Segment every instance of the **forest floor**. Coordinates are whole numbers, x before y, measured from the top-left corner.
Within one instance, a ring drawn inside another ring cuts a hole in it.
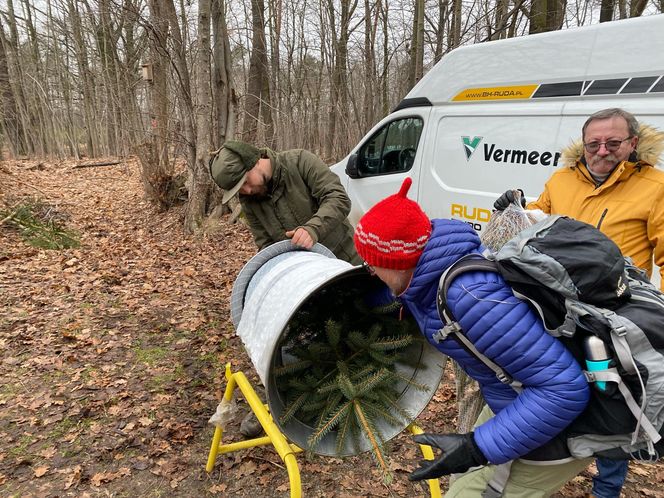
[[[257,377],[228,317],[232,284],[241,267],[256,251],[249,231],[241,224],[220,223],[203,236],[182,235],[183,206],[160,213],[145,201],[137,163],[132,160],[111,167],[75,168],[68,162],[8,161],[0,163],[0,213],[7,213],[22,203],[41,203],[41,209],[81,237],[78,249],[42,250],[28,245],[5,215],[0,218],[0,497],[211,497],[289,497],[288,474],[275,451],[264,447],[220,455],[212,473],[206,473],[205,466],[213,431],[207,420],[213,414],[225,385],[224,366],[229,361],[235,370],[243,370],[257,386]],[[343,459],[298,455],[304,497],[427,497],[426,486],[406,480],[419,458],[417,447],[404,433],[393,440],[388,454],[394,480],[386,486],[371,456],[364,455]],[[451,431],[455,421],[455,395],[450,371],[417,423],[427,431]],[[664,465],[633,464],[623,493],[627,497],[664,497]],[[556,497],[580,497],[590,489],[592,467],[569,483]],[[240,440],[239,423],[249,409],[239,394],[238,409],[225,434],[225,441]]]

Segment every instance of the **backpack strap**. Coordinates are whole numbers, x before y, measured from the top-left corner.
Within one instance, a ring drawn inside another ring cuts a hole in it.
[[[648,400],[643,379],[637,367],[629,345],[625,336],[629,327],[635,326],[627,320],[621,321],[617,314],[610,310],[601,310],[602,314],[609,324],[611,328],[611,338],[614,349],[621,365],[627,373],[636,375],[639,381],[642,392],[642,402],[640,407],[636,402],[627,387],[621,382],[618,386],[628,406],[634,415],[637,421],[637,425],[632,437],[632,445],[636,441],[640,426],[647,433],[653,443],[658,442],[661,438],[658,431],[652,425],[644,413]]]
[[[583,372],[589,382],[604,381],[615,382],[626,403],[638,423],[632,435],[631,445],[635,444],[641,430],[645,432],[649,439],[648,444],[650,453],[652,454],[652,444],[660,441],[662,437],[645,414],[645,409],[649,401],[643,379],[635,362],[632,352],[626,337],[629,330],[636,326],[630,321],[623,318],[613,311],[576,301],[574,307],[569,306],[571,300],[566,300],[568,312],[577,318],[589,315],[602,320],[609,328],[612,345],[615,352],[617,361],[626,373],[634,375],[638,378],[641,390],[641,405],[638,404],[618,373],[617,368],[610,368],[603,371]]]
[[[433,334],[432,338],[439,343],[445,340],[448,336],[452,338],[466,351],[493,371],[500,382],[510,386],[517,392],[523,391],[523,386],[519,381],[515,380],[501,367],[480,352],[464,334],[463,330],[453,314],[447,303],[447,294],[452,281],[460,275],[470,271],[487,271],[499,273],[497,264],[478,254],[469,254],[459,259],[442,274],[439,281],[436,303],[439,316],[444,325],[442,329]]]
[[[508,461],[508,462],[495,466],[495,471],[493,476],[487,485],[486,489],[482,493],[481,498],[502,498],[504,493],[505,488],[510,477],[512,461]]]
[[[497,263],[489,260],[479,254],[469,254],[462,257],[445,270],[441,276],[439,281],[437,297],[437,306],[438,312],[443,322],[448,323],[455,320],[452,312],[447,305],[447,294],[452,281],[461,274],[471,271],[488,271],[496,273],[500,273]]]

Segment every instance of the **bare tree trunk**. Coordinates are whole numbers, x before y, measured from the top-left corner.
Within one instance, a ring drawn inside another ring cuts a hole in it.
[[[435,32],[436,36],[436,41],[434,51],[434,63],[437,63],[442,58],[444,51],[445,34],[448,17],[448,12],[449,0],[438,0],[438,20]]]
[[[376,6],[373,12],[370,0],[365,0],[364,4],[365,12],[364,61],[364,105],[361,118],[358,122],[360,125],[360,132],[369,128],[374,123],[375,97],[376,70],[375,55],[375,38],[377,23],[377,14],[380,6]]]
[[[381,98],[381,104],[380,106],[383,117],[389,113],[389,91],[388,93],[389,83],[388,79],[389,73],[389,55],[390,51],[389,42],[389,23],[388,15],[389,9],[388,0],[383,0],[381,12],[380,16],[383,35],[382,47],[383,67],[380,78]]]
[[[34,137],[33,142],[37,147],[36,152],[40,155],[45,155],[56,147],[56,142],[53,132],[52,114],[46,111],[49,99],[46,86],[41,83],[46,80],[42,66],[39,44],[37,33],[33,20],[32,5],[27,0],[22,0],[24,18],[23,22],[28,35],[30,56],[28,60],[23,60],[22,64],[28,67],[31,78],[31,90],[27,95],[29,97],[26,101],[31,119],[32,128],[31,132]]]
[[[334,59],[333,63],[330,100],[331,107],[329,131],[326,142],[326,154],[328,158],[336,157],[336,149],[339,124],[342,110],[348,109],[348,85],[347,81],[348,49],[348,43],[351,32],[350,23],[357,5],[357,0],[340,0],[341,8],[338,27],[339,33],[333,40],[333,47]],[[330,0],[328,4],[328,12],[330,25],[334,34],[334,24],[335,10],[334,2]]]
[[[473,428],[485,403],[477,381],[468,376],[462,368],[454,360],[452,363],[454,371],[458,414],[456,431],[461,434],[469,433]],[[453,474],[450,478],[450,485],[456,480],[457,476]]]
[[[149,60],[145,63],[152,73],[152,79],[146,82],[148,89],[149,128],[150,132],[149,140],[137,149],[141,167],[141,176],[147,197],[163,210],[168,209],[173,201],[171,192],[174,170],[174,165],[169,156],[169,149],[168,136],[170,127],[169,110],[168,73],[169,61],[167,56],[168,34],[168,23],[162,10],[162,3],[158,0],[149,0],[148,4],[150,12],[150,26],[149,37],[150,45]]]
[[[604,22],[608,22],[613,20],[614,9],[615,5],[615,0],[601,0],[600,11],[600,17],[599,21],[600,23]]]
[[[193,104],[186,49],[183,34],[178,19],[173,0],[160,0],[160,9],[168,22],[170,30],[170,38],[174,49],[171,58],[175,71],[175,85],[179,97],[178,101],[182,123],[182,140],[185,146],[188,167],[192,172],[196,159],[196,139],[193,121]]]
[[[496,9],[495,25],[486,40],[494,40],[515,37],[515,28],[517,23],[518,15],[523,6],[524,0],[516,0],[511,9],[507,11],[510,1],[511,0],[498,0],[499,4],[497,4]]]
[[[10,71],[14,76],[14,82],[13,89],[17,116],[21,123],[19,128],[23,135],[22,139],[25,145],[25,154],[34,154],[36,150],[36,142],[34,138],[32,127],[33,120],[31,114],[25,89],[25,83],[24,72],[21,65],[22,58],[19,51],[20,42],[14,9],[13,0],[7,0],[7,14],[5,18],[8,23],[9,33],[9,37],[5,39],[5,45],[8,64]]]
[[[409,88],[412,88],[421,78],[423,74],[424,39],[424,10],[425,4],[424,0],[415,0],[414,5],[414,10],[413,31],[411,40],[409,82]]]
[[[273,131],[271,115],[271,103],[269,85],[269,67],[267,59],[267,54],[265,32],[265,9],[264,0],[252,0],[252,28],[253,32],[248,81],[248,93],[246,101],[243,139],[248,142],[255,143],[259,141],[261,117],[264,128],[263,132],[265,144],[271,145],[273,140]]]
[[[508,16],[507,9],[510,0],[496,0],[495,13],[494,25],[488,27],[491,31],[489,37],[490,40],[495,40],[500,39],[505,37],[505,27],[507,23]]]
[[[117,155],[118,151],[118,140],[117,133],[120,129],[117,110],[118,100],[116,83],[117,79],[116,61],[117,57],[116,49],[117,39],[114,39],[110,10],[111,6],[109,0],[99,0],[99,21],[95,27],[97,44],[103,69],[104,90],[106,106],[104,124],[106,139],[106,154]],[[94,19],[94,15],[90,15],[90,19]]]
[[[457,405],[459,415],[457,421],[457,429],[459,433],[466,433],[471,431],[484,405],[484,400],[479,388],[478,382],[468,376],[462,368],[455,362],[453,362],[454,367],[455,381],[457,392]]]
[[[201,226],[206,213],[209,193],[211,192],[211,178],[209,174],[208,165],[210,145],[210,119],[212,115],[210,80],[210,67],[211,63],[210,50],[210,22],[211,0],[198,0],[198,28],[196,48],[197,81],[197,103],[195,108],[196,124],[196,158],[189,190],[189,197],[185,217],[184,227],[186,232],[195,233]]]
[[[562,27],[566,5],[566,0],[532,0],[531,4],[530,19],[530,27],[529,34],[558,30]]]
[[[260,62],[261,56],[260,52],[261,46],[264,50],[264,36],[260,36],[263,29],[264,7],[263,0],[251,0],[252,12],[252,44],[249,67],[247,90],[247,95],[245,101],[245,110],[243,126],[243,140],[252,143],[256,143],[258,139],[259,121],[261,100],[262,78],[262,70]]]
[[[151,23],[150,37],[151,41],[150,52],[150,58],[147,63],[152,70],[152,80],[148,82],[149,88],[149,99],[148,108],[150,112],[151,147],[153,148],[154,165],[156,169],[156,174],[160,177],[170,177],[173,173],[173,168],[168,151],[168,137],[170,126],[170,99],[168,87],[168,76],[169,60],[167,55],[168,35],[168,22],[165,17],[159,0],[149,0]]]
[[[81,91],[83,103],[84,119],[84,125],[86,140],[86,154],[91,157],[96,156],[96,138],[94,133],[96,118],[94,110],[95,93],[93,81],[88,58],[87,44],[83,36],[81,17],[77,7],[77,3],[73,0],[68,0],[68,13],[75,46],[75,51],[77,63],[81,80]]]
[[[72,50],[68,34],[62,38],[62,45],[59,43],[53,43],[53,52],[55,60],[55,65],[58,69],[57,74],[58,81],[64,104],[64,115],[62,119],[62,123],[63,133],[66,138],[70,158],[80,159],[79,143],[78,142],[74,114],[73,92],[72,83],[65,68],[69,67],[67,61],[69,56],[68,55]],[[48,25],[52,30],[56,23],[53,13],[51,0],[47,0],[48,12]],[[56,37],[56,33],[51,33],[52,38]]]
[[[336,48],[339,44],[337,31],[338,29],[336,22],[338,17],[335,11],[335,3],[331,0],[326,0],[327,18],[329,25],[330,49],[329,56],[330,100],[329,105],[327,133],[324,136],[325,143],[324,144],[325,150],[324,154],[326,158],[333,156],[333,152],[336,140],[337,130],[338,111],[336,107],[339,91],[336,85],[336,67],[337,61]],[[320,46],[324,46],[323,42]]]
[[[627,0],[618,0],[619,18],[620,19],[625,19],[628,17],[627,14]]]
[[[647,0],[633,0],[630,6],[630,18],[636,17],[640,17],[643,13],[647,5]]]
[[[232,86],[231,63],[231,55],[223,0],[213,0],[211,9],[212,15],[213,37],[213,70],[212,85],[213,83],[215,117],[212,137],[212,148],[217,149],[228,139],[234,136],[236,100],[235,92]]]
[[[517,23],[519,17],[519,13],[524,9],[523,4],[523,0],[520,0],[513,10],[508,30],[508,34],[507,37],[510,38],[514,37],[516,33],[516,29]]]
[[[462,0],[452,0],[452,16],[448,38],[447,50],[449,51],[459,46],[461,41],[461,18]]]
[[[140,143],[144,138],[144,129],[141,114],[138,103],[138,90],[141,84],[141,58],[145,51],[145,47],[149,46],[147,31],[140,29],[139,16],[135,9],[142,6],[143,0],[123,0],[124,4],[122,10],[124,19],[121,25],[124,53],[124,60],[118,59],[118,89],[120,97],[120,104],[119,108],[121,125],[120,130],[122,153],[126,154],[130,153],[136,143]]]
[[[11,85],[6,53],[7,41],[5,37],[3,27],[0,25],[0,91],[2,121],[2,128],[11,152],[14,157],[26,154],[28,149],[24,139],[24,132],[22,129],[22,123],[19,117],[13,90]]]
[[[529,33],[532,34],[547,31],[546,20],[547,16],[548,0],[531,0],[531,5],[529,21],[530,21]]]
[[[271,52],[270,71],[271,76],[268,88],[270,92],[270,98],[271,107],[276,110],[275,116],[279,116],[283,108],[282,105],[281,74],[281,46],[282,32],[283,10],[283,0],[268,0],[269,9],[270,43]],[[269,135],[268,147],[274,147],[278,138],[275,134],[273,114],[270,112],[270,124],[271,128]],[[290,113],[290,108],[285,113]]]

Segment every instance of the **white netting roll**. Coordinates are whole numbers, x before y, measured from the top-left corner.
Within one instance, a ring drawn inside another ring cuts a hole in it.
[[[486,227],[481,236],[482,243],[493,252],[497,252],[505,243],[514,237],[524,229],[541,220],[546,216],[541,210],[526,210],[521,205],[521,200],[522,193],[518,190],[513,191],[515,201],[502,211],[495,211],[492,215]]]

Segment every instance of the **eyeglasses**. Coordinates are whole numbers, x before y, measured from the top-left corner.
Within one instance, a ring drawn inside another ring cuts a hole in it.
[[[611,140],[604,142],[594,142],[584,143],[584,147],[587,152],[592,153],[597,153],[601,145],[604,145],[607,151],[611,152],[615,152],[621,147],[622,143],[629,140],[634,137],[630,136],[622,140]]]
[[[375,276],[376,274],[376,270],[365,261],[362,265],[365,270],[370,274],[368,275]]]

